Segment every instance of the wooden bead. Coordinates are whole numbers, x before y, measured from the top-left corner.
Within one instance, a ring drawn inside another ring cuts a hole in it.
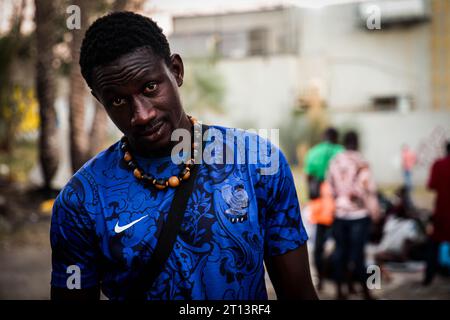
[[[182,176],[182,180],[186,180],[189,179],[190,175],[190,171],[187,167],[184,171],[183,175]]]
[[[162,190],[166,188],[168,183],[163,179],[156,179],[154,183],[155,188],[159,189],[157,190]]]
[[[158,179],[149,174],[144,173],[138,166],[129,150],[128,139],[124,136],[121,140],[121,148],[124,152],[123,158],[124,162],[133,172],[133,174],[137,179],[144,180],[146,184],[152,183],[157,190],[163,190],[170,186],[170,187],[174,188],[178,187],[181,183],[181,181],[186,180],[190,178],[190,168],[193,168],[195,164],[195,159],[190,159],[185,163],[185,167],[182,171],[178,176],[172,176],[168,179]],[[196,119],[190,116],[189,118],[194,126],[194,132],[199,139],[200,143],[196,141],[192,145],[194,157],[195,157],[199,154],[199,150],[197,150],[201,148],[201,125],[197,123]],[[196,129],[199,129],[197,133]]]
[[[132,160],[132,156],[131,155],[127,150],[124,155],[124,159],[127,163],[128,162]]]
[[[142,174],[138,168],[134,169],[133,173],[136,178],[140,179],[142,178]]]
[[[168,181],[169,186],[173,188],[178,186],[180,183],[180,182],[179,178],[175,176],[171,176]]]
[[[155,184],[155,186],[154,184],[155,188],[159,189],[157,190],[162,190],[166,188],[166,185]]]

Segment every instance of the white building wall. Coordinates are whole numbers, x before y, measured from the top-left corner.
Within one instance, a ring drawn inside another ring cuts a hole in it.
[[[331,113],[331,122],[338,127],[356,127],[361,134],[363,152],[373,167],[377,182],[383,184],[393,184],[402,182],[400,159],[400,148],[405,142],[418,152],[419,144],[426,140],[428,144],[434,144],[432,148],[418,153],[425,153],[428,160],[417,167],[414,173],[414,182],[418,185],[425,185],[432,159],[438,158],[444,138],[434,139],[433,132],[439,131],[450,138],[450,112],[436,113],[431,110],[429,23],[408,28],[373,31],[361,29],[355,5],[343,5],[324,8],[320,10],[303,10],[300,17],[299,56],[272,56],[265,58],[223,59],[217,65],[225,79],[226,87],[225,105],[228,112],[220,121],[227,125],[248,124],[264,128],[272,128],[288,117],[299,94],[303,93],[313,84],[318,85]],[[409,113],[391,112],[362,112],[370,103],[371,97],[387,95],[412,96],[415,111]],[[346,112],[346,110],[361,110],[358,112]]]
[[[183,53],[182,45],[185,43],[179,41],[180,37],[189,41],[190,37],[203,34],[222,33],[243,33],[258,29],[262,29],[267,30],[267,48],[268,54],[283,52],[284,53],[296,53],[298,45],[299,29],[298,17],[299,9],[278,7],[271,10],[254,11],[246,12],[232,12],[225,14],[190,16],[182,16],[173,18],[173,34],[171,35],[172,41],[170,41],[172,49],[179,53]]]
[[[372,167],[376,181],[380,184],[398,184],[403,180],[401,166],[401,149],[404,144],[408,144],[410,148],[417,153],[418,163],[413,172],[413,183],[418,186],[424,186],[428,178],[429,171],[433,161],[443,155],[445,139],[450,139],[450,112],[427,112],[419,111],[405,114],[394,112],[371,112],[331,113],[331,120],[335,126],[356,129],[360,136],[360,149]]]
[[[224,104],[230,123],[239,124],[246,126],[253,126],[263,128],[276,128],[291,111],[295,102],[299,78],[298,69],[298,59],[293,56],[272,56],[267,58],[257,57],[242,59],[235,59],[223,60],[218,63],[217,68],[224,78],[226,93]]]
[[[429,24],[424,24],[403,29],[383,29],[383,23],[380,30],[366,30],[360,27],[360,22],[356,11],[357,5],[348,5],[332,6],[319,10],[302,10],[300,52],[304,65],[320,62],[319,67],[312,70],[307,68],[303,75],[301,87],[305,87],[310,79],[321,78],[324,83],[323,94],[331,109],[356,109],[366,107],[370,102],[370,98],[376,95],[411,95],[417,109],[426,110],[431,108],[430,85],[430,35]]]

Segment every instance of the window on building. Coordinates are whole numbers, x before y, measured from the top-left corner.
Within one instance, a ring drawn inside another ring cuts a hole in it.
[[[249,43],[248,54],[249,56],[260,55],[266,55],[269,53],[268,46],[268,33],[267,29],[253,29],[248,32],[248,39]]]

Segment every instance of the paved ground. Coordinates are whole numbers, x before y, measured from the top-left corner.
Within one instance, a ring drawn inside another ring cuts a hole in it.
[[[388,283],[385,279],[381,279],[380,288],[375,288],[370,291],[375,299],[413,300],[437,300],[442,299],[446,300],[450,299],[450,279],[447,277],[437,276],[431,285],[426,287],[422,286],[421,282],[423,278],[423,272],[424,264],[420,263],[412,262],[401,267],[392,265],[392,268],[386,267],[390,272],[392,278]],[[326,281],[324,288],[319,294],[320,298],[328,300],[335,298],[335,287],[331,281]],[[361,291],[355,284],[355,288],[359,293],[348,296],[348,299],[361,299]]]
[[[51,254],[48,236],[48,221],[44,221],[27,226],[12,237],[7,239],[2,239],[0,246],[0,299],[49,299],[49,290],[51,263]]]

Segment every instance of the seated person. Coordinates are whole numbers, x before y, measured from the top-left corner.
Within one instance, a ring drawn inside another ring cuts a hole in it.
[[[380,242],[376,250],[375,261],[380,267],[383,275],[389,280],[390,276],[383,267],[383,262],[403,262],[415,258],[419,246],[424,243],[425,239],[424,229],[419,219],[415,218],[414,211],[408,204],[404,186],[397,191],[397,199],[387,216],[383,228],[383,234]]]

